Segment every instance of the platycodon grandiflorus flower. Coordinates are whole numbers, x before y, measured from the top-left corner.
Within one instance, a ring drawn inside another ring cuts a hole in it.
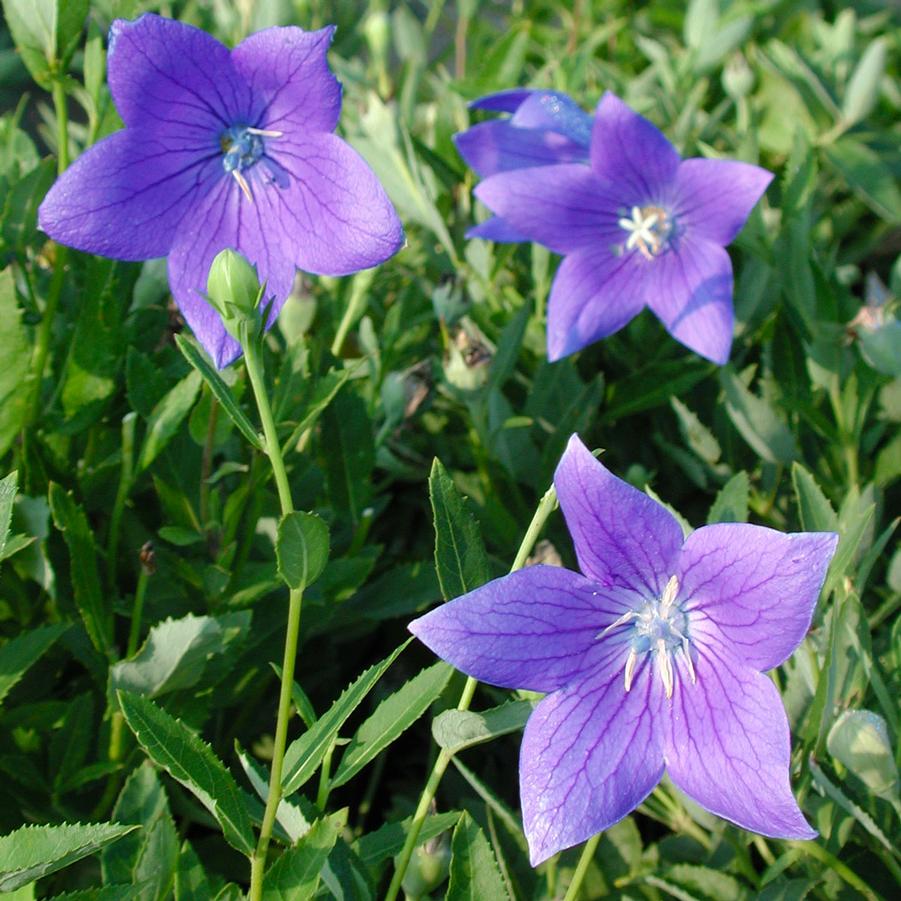
[[[832,533],[783,533],[747,523],[704,525],[685,538],[678,522],[661,504],[611,474],[573,435],[555,474],[555,486],[583,574],[538,564],[493,581],[414,620],[409,629],[435,652],[470,676],[498,686],[546,692],[526,724],[519,763],[522,815],[534,865],[612,825],[642,802],[667,772],[674,785],[703,807],[747,829],[769,836],[802,839],[814,837],[792,794],[789,781],[790,739],[788,723],[777,688],[764,672],[784,662],[806,634],[838,537]]]

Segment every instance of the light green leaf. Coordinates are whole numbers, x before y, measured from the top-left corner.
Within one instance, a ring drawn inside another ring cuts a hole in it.
[[[6,546],[9,535],[13,506],[17,491],[17,472],[13,471],[0,481],[0,560],[4,559]]]
[[[115,841],[138,827],[106,823],[92,824],[69,824],[46,826],[26,826],[0,838],[0,892],[10,892],[37,879],[59,870],[85,857],[95,853],[108,844]]]
[[[707,519],[708,524],[724,522],[747,522],[748,516],[749,492],[749,480],[746,472],[741,471],[732,476],[718,493],[710,509]]]
[[[332,788],[345,784],[394,741],[422,715],[445,688],[453,672],[453,668],[443,662],[438,662],[420,673],[397,691],[381,702],[374,712],[360,727],[344,754],[331,782]]]
[[[290,795],[304,784],[315,772],[339,730],[354,710],[358,707],[394,661],[410,642],[410,638],[382,661],[366,670],[341,695],[328,711],[305,733],[288,747],[284,761],[283,788],[285,795]]]
[[[8,267],[0,273],[0,345],[3,349],[3,364],[0,368],[0,456],[4,455],[21,429],[26,416],[31,392],[26,378],[29,372],[31,349],[22,321],[22,312],[17,302],[12,268]]]
[[[199,372],[193,371],[173,387],[156,405],[149,416],[147,433],[139,455],[137,468],[139,472],[147,468],[165,448],[176,432],[193,405],[200,390],[201,376]]]
[[[678,864],[665,871],[666,879],[688,890],[692,897],[710,899],[714,901],[727,898],[731,901],[742,901],[751,897],[750,891],[732,875],[706,867],[687,864]]]
[[[879,153],[850,135],[846,135],[825,149],[826,158],[845,180],[853,191],[878,215],[890,223],[901,223],[901,194],[895,176]]]
[[[459,493],[451,477],[441,462],[435,457],[429,479],[430,499],[434,517],[435,541],[435,566],[443,596],[447,600],[466,593],[487,581],[490,575],[487,556],[478,525],[469,507],[468,501]]]
[[[204,379],[224,410],[252,446],[258,450],[263,451],[263,445],[259,435],[249,419],[238,405],[231,391],[195,340],[180,333],[175,335],[176,344],[189,363]]]
[[[852,74],[846,90],[842,107],[842,116],[845,124],[850,126],[863,119],[869,114],[875,105],[879,94],[879,85],[885,71],[887,49],[885,39],[880,37],[870,42]]]
[[[318,578],[328,561],[329,549],[329,530],[324,520],[314,513],[295,511],[283,517],[279,523],[276,544],[276,552],[279,573],[289,588],[302,589],[311,584]]]
[[[468,812],[464,811],[453,832],[449,886],[445,897],[446,901],[483,901],[487,899],[510,899],[490,844],[481,829]]]
[[[354,848],[362,861],[371,868],[392,857],[396,856],[403,848],[406,836],[412,824],[412,816],[400,822],[386,823],[376,830],[360,837],[354,844]],[[460,813],[456,811],[427,816],[423,823],[419,836],[420,842],[428,842],[455,825],[460,817]]]
[[[67,624],[53,624],[24,632],[0,646],[0,701],[1,703],[10,690],[22,677],[25,673],[69,627]]]
[[[716,464],[721,456],[721,449],[719,443],[713,434],[687,406],[678,398],[673,396],[670,401],[672,407],[678,418],[680,431],[686,443],[698,457],[711,465]]]
[[[324,818],[317,821],[296,845],[286,850],[276,862],[265,874],[263,888],[263,901],[306,901],[314,896],[319,884],[321,871],[338,837],[338,829],[331,819]]]
[[[507,702],[489,710],[478,713],[472,711],[448,710],[436,717],[432,726],[432,734],[437,744],[451,753],[455,754],[467,748],[522,729],[531,714],[534,705],[529,701],[522,700]]]
[[[93,534],[84,511],[60,485],[52,482],[49,487],[49,502],[55,527],[63,533],[69,552],[71,580],[75,601],[83,620],[90,639],[99,652],[109,654],[112,632],[112,595],[102,590],[98,569],[97,554]]]
[[[151,887],[144,883],[137,884],[111,884],[100,887],[86,889],[53,896],[49,901],[137,901],[147,897],[147,893]],[[11,897],[7,901],[16,901],[16,897]]]
[[[123,714],[139,743],[153,760],[193,793],[218,821],[228,842],[243,854],[252,854],[254,843],[250,819],[237,783],[209,746],[183,724],[144,697],[119,690],[117,695]]]
[[[899,797],[899,778],[885,720],[876,714],[866,710],[849,710],[841,714],[828,733],[827,746],[828,752],[845,766],[875,794],[888,800]]]
[[[276,812],[276,820],[292,843],[296,843],[299,839],[309,831],[311,824],[298,806],[283,798],[279,802]],[[243,770],[254,790],[263,802],[268,801],[270,773],[265,767],[244,751],[236,741],[236,750]]]
[[[798,503],[801,523],[804,530],[809,531],[835,531],[838,527],[838,518],[834,510],[811,474],[800,464],[800,463],[796,462],[792,465],[792,480]]]

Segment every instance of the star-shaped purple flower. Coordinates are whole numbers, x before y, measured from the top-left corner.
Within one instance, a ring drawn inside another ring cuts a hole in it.
[[[685,538],[676,519],[660,504],[612,475],[574,435],[555,473],[555,485],[583,574],[540,564],[493,581],[415,620],[409,628],[435,652],[472,677],[500,686],[547,692],[527,722],[520,755],[520,788],[523,817],[533,865],[611,826],[643,801],[667,771],[674,784],[703,807],[743,827],[768,836],[805,839],[815,836],[795,802],[789,783],[790,738],[787,720],[777,688],[763,672],[784,662],[805,636],[838,537],[832,533],[784,533],[753,525],[733,523],[704,526]]]
[[[109,85],[117,109],[126,127],[85,152],[54,185],[39,209],[39,225],[53,239],[83,251],[124,260],[139,260],[167,256],[171,290],[187,321],[221,368],[240,354],[238,346],[204,296],[208,271],[215,255],[225,248],[237,250],[255,264],[273,302],[270,325],[291,289],[296,267],[315,274],[343,275],[377,265],[396,252],[405,238],[397,215],[373,172],[352,148],[333,133],[340,115],[341,87],[328,68],[326,54],[335,28],[306,32],[296,27],[272,28],[251,35],[231,51],[203,31],[180,22],[148,14],[134,21],[116,20],[111,27],[108,66]]]
[[[587,163],[592,129],[592,118],[572,98],[560,92],[516,88],[485,96],[471,103],[471,108],[513,113],[509,118],[480,123],[456,135],[454,140],[460,154],[469,166],[481,177],[523,168],[574,162]],[[466,237],[476,237],[499,242],[518,242],[528,240],[501,217],[495,216],[469,230]]]
[[[497,173],[480,183],[475,195],[513,230],[565,256],[552,285],[548,308],[548,356],[558,360],[623,327],[647,305],[676,339],[709,360],[722,364],[729,358],[733,326],[731,259],[724,249],[736,236],[773,176],[760,167],[736,161],[681,158],[663,134],[611,93],[606,93],[597,108],[591,140],[589,165],[575,163],[543,166],[540,173],[527,169]]]

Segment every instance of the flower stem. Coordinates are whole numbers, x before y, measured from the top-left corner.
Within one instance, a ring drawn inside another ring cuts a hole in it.
[[[402,850],[395,866],[395,871],[384,901],[396,901],[423,825],[443,776],[453,757],[452,753],[442,747],[421,795]],[[547,519],[557,505],[556,491],[553,484],[544,494],[527,529],[510,571],[515,572],[524,566]],[[456,709],[464,712],[470,706],[478,681],[468,676]]]
[[[257,847],[251,858],[251,880],[249,901],[259,901],[262,897],[264,873],[268,848],[275,822],[278,806],[282,798],[282,774],[292,699],[291,694],[297,654],[302,605],[303,588],[290,590],[288,619],[283,660],[276,730],[268,794]],[[266,450],[275,479],[282,515],[294,512],[292,497],[271,406],[266,391],[259,341],[242,328],[241,341],[247,370],[263,428]]]
[[[572,879],[568,887],[563,901],[576,901],[580,897],[582,884],[601,837],[602,833],[597,833],[585,843]]]

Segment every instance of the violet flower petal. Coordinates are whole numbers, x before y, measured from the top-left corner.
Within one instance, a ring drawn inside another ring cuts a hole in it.
[[[39,209],[39,226],[57,241],[85,252],[135,261],[164,256],[168,253],[180,223],[187,213],[211,188],[222,172],[218,149],[208,152],[168,146],[161,138],[135,128],[118,132],[101,141],[79,157],[49,191]]]
[[[598,178],[615,185],[617,190],[617,206],[627,208],[664,200],[669,192],[680,164],[679,154],[659,129],[646,119],[638,114],[612,93],[606,92],[599,103],[596,113],[590,151],[591,165]]]
[[[453,137],[458,151],[468,165],[482,178],[501,172],[530,167],[582,161],[586,155],[586,149],[564,135],[547,129],[524,129],[515,127],[510,119],[479,123]]]
[[[787,720],[778,691],[767,677],[737,661],[725,646],[696,641],[696,685],[685,678],[683,667],[677,677],[665,739],[666,769],[675,785],[704,808],[743,827],[769,837],[807,839],[817,836],[804,819],[792,793],[789,780],[790,738]]]
[[[334,276],[344,275],[377,265],[393,255],[404,244],[404,232],[393,206],[375,174],[353,148],[334,134],[311,133],[272,141],[267,147],[267,154],[288,177],[270,192],[275,221],[260,227],[282,232],[284,244],[292,248],[293,260],[299,268],[311,273]]]
[[[733,653],[747,665],[762,671],[775,667],[788,658],[806,634],[837,542],[837,535],[830,533],[784,533],[760,526],[737,523],[726,523],[701,527],[686,539],[677,569],[682,596],[688,599],[685,610],[699,610],[705,615],[692,624],[692,631],[727,642]]]
[[[581,842],[618,821],[643,801],[656,785],[663,774],[662,723],[660,716],[662,691],[649,662],[640,663],[630,691],[624,692],[622,668],[625,661],[625,647],[614,646],[606,663],[601,663],[593,673],[543,699],[534,710],[525,728],[520,755],[520,791],[524,828],[529,844],[531,864],[536,866],[560,850]]]
[[[556,361],[623,327],[643,309],[647,268],[644,259],[635,254],[614,257],[605,247],[581,249],[566,256],[557,270],[551,289],[547,312],[547,338],[548,360]]]
[[[468,104],[470,109],[481,109],[491,111],[512,113],[530,96],[536,92],[532,89],[524,88],[512,88],[489,94],[472,101]]]
[[[527,240],[501,217],[492,215],[490,218],[466,231],[466,238],[479,238],[500,243],[514,243],[523,242]]]
[[[236,71],[251,85],[254,105],[253,125],[260,128],[304,135],[311,131],[331,132],[337,126],[340,114],[342,92],[340,83],[328,67],[327,54],[336,27],[329,26],[310,33],[296,27],[272,27],[249,36],[233,49],[231,59]]]
[[[617,202],[608,186],[602,185],[588,166],[577,164],[562,164],[532,169],[522,169],[493,175],[479,184],[474,193],[492,212],[503,217],[517,231],[559,253],[565,254],[583,247],[610,246],[622,242],[623,231],[617,223]]]
[[[715,243],[686,235],[679,238],[677,248],[648,262],[647,303],[674,338],[700,355],[718,364],[728,362],[732,339],[734,319],[732,299],[733,281],[731,261],[726,250]]]
[[[673,191],[673,213],[680,225],[699,237],[723,246],[730,244],[741,230],[751,212],[773,179],[773,174],[757,166],[738,161],[693,158],[682,161],[679,166]]]
[[[674,572],[683,538],[682,530],[675,518],[660,504],[612,474],[586,448],[577,435],[572,435],[555,473],[554,484],[575,548],[580,568],[585,575],[602,585],[627,588],[651,597],[661,597],[668,580]]]
[[[588,150],[592,136],[593,118],[566,94],[550,91],[535,91],[523,101],[510,119],[511,124],[520,129],[543,129],[553,131],[565,136],[583,149],[579,160],[588,161]]]
[[[629,600],[597,585],[577,573],[554,566],[535,565],[499,578],[435,609],[410,623],[408,628],[435,653],[469,675],[494,685],[547,692],[560,688],[596,665],[611,650],[596,639],[603,628],[630,609]]]

